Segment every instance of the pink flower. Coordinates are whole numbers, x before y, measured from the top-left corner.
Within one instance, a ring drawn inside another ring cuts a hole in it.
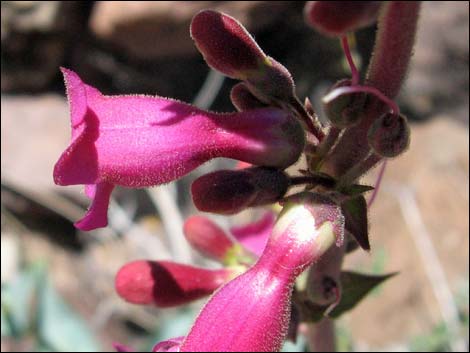
[[[246,272],[234,279],[218,290],[204,307],[190,331],[179,347],[181,352],[194,351],[276,351],[280,349],[287,333],[290,316],[291,294],[294,282],[298,275],[320,257],[334,242],[342,239],[344,228],[340,207],[327,197],[318,194],[304,193],[288,200],[276,223],[265,249],[257,263]]]
[[[233,158],[257,165],[284,168],[296,162],[302,152],[304,143],[304,133],[296,118],[281,110],[273,108],[266,108],[237,113],[219,114],[205,111],[175,100],[154,96],[133,95],[121,96],[105,96],[96,89],[82,82],[78,75],[68,69],[61,69],[64,75],[71,112],[72,141],[54,167],[54,182],[59,185],[88,185],[86,192],[94,201],[84,218],[75,224],[78,229],[87,230],[107,226],[107,209],[111,193],[115,185],[134,188],[154,186],[180,178],[210,159],[218,157]]]
[[[274,217],[273,213],[268,213],[260,221],[239,227],[236,231],[236,238],[240,239],[240,243],[233,240],[219,227],[209,219],[201,216],[190,217],[185,223],[184,230],[187,239],[193,248],[223,264],[225,268],[212,270],[176,263],[171,261],[158,261],[140,260],[131,262],[123,266],[116,275],[115,282],[116,291],[124,299],[132,304],[151,305],[159,307],[171,307],[181,305],[212,294],[214,291],[246,270],[257,258],[254,254],[259,255],[265,246],[274,224]],[[244,246],[247,239],[248,251]]]

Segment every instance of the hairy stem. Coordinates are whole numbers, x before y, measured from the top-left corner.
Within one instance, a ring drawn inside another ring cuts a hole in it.
[[[412,1],[394,1],[387,4],[379,20],[374,53],[370,62],[366,81],[366,85],[373,87],[389,99],[393,99],[397,95],[404,80],[410,59],[416,31],[420,2]],[[340,176],[366,157],[369,151],[369,147],[367,139],[367,132],[373,121],[389,109],[387,105],[372,94],[366,104],[364,117],[359,124],[346,130],[333,152],[329,155],[324,164],[322,171],[335,176]]]

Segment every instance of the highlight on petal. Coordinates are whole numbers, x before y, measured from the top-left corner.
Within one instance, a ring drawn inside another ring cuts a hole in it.
[[[312,208],[321,207],[324,200],[306,195],[300,198],[287,202],[277,221],[264,251],[257,263],[246,272],[235,278],[216,292],[202,310],[181,347],[181,352],[198,351],[279,351],[287,333],[290,317],[292,287],[297,276],[323,254],[335,241],[334,227],[328,217],[312,212]]]
[[[284,168],[296,162],[302,152],[305,138],[304,131],[294,116],[279,109],[266,108],[237,113],[221,114],[204,111],[184,103],[162,97],[144,96],[104,96],[96,89],[83,83],[75,73],[69,70],[63,69],[70,105],[72,128],[72,141],[54,167],[54,182],[59,185],[72,185],[83,184],[98,185],[105,183],[129,187],[145,187],[158,185],[180,178],[210,159],[221,157],[236,159],[257,165]]]
[[[282,171],[270,168],[254,167],[238,170],[225,170],[213,172],[202,176],[194,181],[191,187],[191,191],[194,204],[201,211],[222,214],[232,214],[237,213],[249,207],[261,206],[279,201],[285,194],[289,186],[289,177]]]
[[[186,238],[192,247],[205,255],[221,262],[223,262],[227,255],[236,245],[220,227],[208,218],[201,216],[192,216],[185,221],[183,230]]]
[[[180,264],[169,261],[151,261],[139,260],[127,264],[120,269],[115,278],[115,285],[117,293],[124,299],[129,302],[136,304],[154,305],[158,307],[171,307],[187,303],[211,294],[222,285],[227,282],[238,274],[236,269],[232,268],[228,268],[216,270],[210,270],[187,265]]]
[[[235,238],[238,241],[246,248],[255,254],[259,256],[261,255],[266,245],[268,239],[271,233],[274,226],[276,218],[274,212],[266,212],[260,220],[244,225],[230,228],[230,232]]]
[[[382,2],[380,1],[308,1],[304,11],[306,22],[311,26],[323,34],[333,36],[342,36],[348,32],[355,31],[361,28],[369,25],[376,21]]]

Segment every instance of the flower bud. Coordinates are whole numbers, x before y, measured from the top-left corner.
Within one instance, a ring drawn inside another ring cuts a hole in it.
[[[352,126],[359,122],[363,115],[363,109],[366,99],[366,94],[362,93],[345,93],[347,94],[342,94],[331,100],[323,102],[325,112],[332,125],[339,128],[344,128]],[[351,80],[347,79],[343,79],[334,85],[329,92],[333,91],[337,88],[351,86]]]
[[[244,80],[254,71],[259,70],[267,56],[264,53],[241,23],[232,17],[216,11],[210,10],[203,10],[194,16],[192,20],[190,29],[193,40],[209,66],[232,78]]]
[[[294,82],[288,70],[274,59],[267,56],[244,27],[235,19],[225,14],[210,10],[205,10],[198,13],[193,19],[191,25],[191,35],[198,49],[202,54],[208,65],[229,77],[245,81],[251,93],[264,103],[268,104],[291,101],[294,96]]]
[[[377,155],[387,158],[395,157],[403,153],[408,148],[410,140],[410,130],[405,116],[401,114],[397,115],[392,113],[385,113],[373,123],[368,132],[368,141],[370,146]]]
[[[289,177],[282,171],[275,169],[259,167],[253,167],[240,170],[223,170],[207,174],[195,180],[191,188],[194,205],[201,211],[223,214],[235,214],[247,208],[269,204],[279,201],[287,191],[289,184]]]
[[[227,255],[236,245],[220,227],[208,218],[201,216],[192,216],[186,220],[183,230],[186,238],[191,246],[203,254],[216,260],[223,262],[227,256]]]
[[[248,76],[245,81],[251,92],[261,101],[267,104],[272,104],[277,105],[284,102],[290,103],[295,97],[294,89],[295,85],[293,79],[289,71],[281,64],[271,57],[267,57],[264,62],[264,65],[255,74]]]
[[[170,307],[184,304],[211,294],[222,285],[230,280],[237,275],[236,270],[228,268],[217,270],[209,270],[176,263],[169,261],[146,261],[142,260],[132,262],[127,264],[121,268],[116,276],[115,283],[116,291],[121,297],[127,301],[135,304],[154,305],[158,307]]]
[[[258,100],[251,92],[244,82],[240,82],[232,87],[230,94],[230,98],[233,104],[238,111],[243,111],[253,109],[266,107],[266,104]]]
[[[371,24],[376,20],[381,5],[381,1],[309,1],[304,10],[305,19],[308,24],[323,34],[330,36],[342,36],[349,32],[355,31]]]

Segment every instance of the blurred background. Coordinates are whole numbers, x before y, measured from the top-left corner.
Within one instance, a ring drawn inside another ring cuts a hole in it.
[[[210,71],[195,48],[189,34],[189,22],[199,9],[214,8],[238,18],[253,34],[266,53],[285,65],[293,75],[300,99],[309,96],[319,112],[321,96],[336,80],[349,76],[338,41],[320,36],[305,25],[302,16],[304,2],[270,1],[90,2],[66,1],[1,1],[1,351],[56,351],[111,350],[113,342],[120,342],[147,352],[157,340],[184,335],[203,302],[198,302],[188,308],[162,310],[131,305],[120,299],[114,291],[114,274],[124,264],[135,259],[170,259],[210,266],[214,265],[189,250],[182,236],[182,222],[188,215],[197,213],[189,197],[189,185],[194,178],[209,171],[234,165],[234,161],[218,160],[205,165],[176,183],[147,190],[116,190],[110,211],[110,227],[83,234],[71,225],[83,215],[88,203],[80,187],[56,187],[52,179],[53,165],[68,144],[70,133],[68,108],[59,66],[64,66],[77,72],[83,80],[107,94],[142,93],[173,97],[216,111],[234,111],[228,95],[234,82]],[[467,2],[432,2],[423,3],[416,46],[407,82],[397,101],[412,123],[412,144],[407,153],[388,164],[382,186],[370,214],[371,253],[357,251],[347,257],[345,268],[375,274],[397,271],[401,273],[377,289],[355,309],[337,321],[339,351],[450,351],[468,344],[469,288],[469,91],[469,7]],[[357,63],[364,69],[372,48],[375,27],[357,32],[354,49]],[[232,218],[212,217],[223,227],[256,218],[260,211],[255,209]],[[284,350],[305,350],[304,341],[300,338],[296,345],[289,344]],[[377,170],[365,178],[368,183],[375,184]]]

